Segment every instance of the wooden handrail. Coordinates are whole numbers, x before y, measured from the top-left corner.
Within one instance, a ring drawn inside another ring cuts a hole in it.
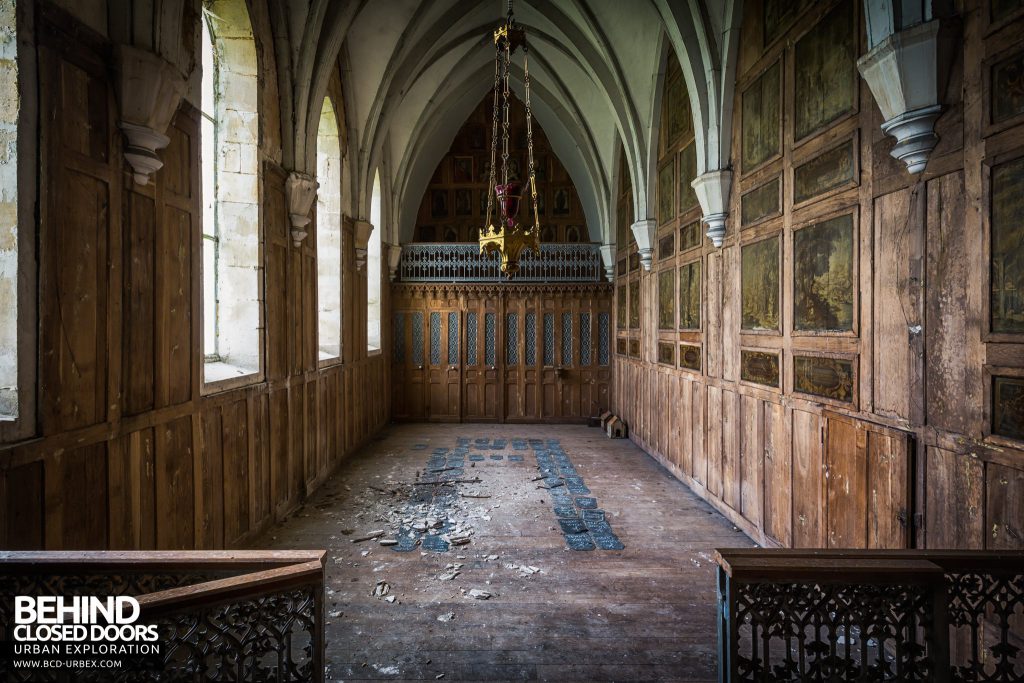
[[[185,611],[198,606],[208,607],[259,594],[279,592],[291,587],[322,582],[324,567],[322,559],[308,562],[239,575],[145,594],[137,597],[143,617],[160,615],[168,613]]]
[[[0,551],[0,574],[29,572],[66,573],[73,570],[94,571],[120,571],[145,572],[153,570],[167,571],[196,570],[252,570],[276,566],[285,566],[319,560],[327,553],[323,550],[235,550],[231,551]]]
[[[245,680],[322,681],[324,676],[324,587],[326,550],[240,550],[234,551],[80,551],[41,552],[0,551],[0,595],[76,594],[86,584],[90,589],[132,595],[139,602],[141,622],[157,625],[165,636],[164,664],[171,679],[217,676],[226,671]],[[126,669],[110,670],[110,680],[137,680],[138,672]],[[5,679],[7,662],[0,661],[0,679]],[[5,600],[0,603],[0,615],[7,607]],[[0,634],[6,622],[0,618]],[[71,681],[76,672],[66,671]]]

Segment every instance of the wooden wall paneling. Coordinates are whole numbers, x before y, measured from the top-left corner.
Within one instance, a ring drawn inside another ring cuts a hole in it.
[[[826,540],[824,519],[825,505],[823,490],[822,429],[819,415],[807,411],[794,409],[792,413],[792,466],[793,522],[792,547],[825,547]]]
[[[272,464],[272,435],[270,427],[270,396],[266,393],[261,392],[250,396],[251,423],[252,479],[252,494],[250,499],[251,511],[251,521],[254,528],[261,527],[272,518],[271,468]],[[335,457],[340,457],[342,450],[341,443],[337,440],[333,443],[335,450]],[[340,429],[340,421],[332,422]]]
[[[825,465],[824,475],[827,548],[867,548],[867,464],[868,432],[856,422],[830,417],[826,422]]]
[[[289,324],[288,309],[290,235],[288,235],[285,193],[285,173],[275,164],[266,161],[263,165],[263,201],[262,212],[264,252],[266,261],[264,279],[266,327],[265,339],[266,377],[271,380],[282,379],[289,374],[289,339],[293,329]]]
[[[123,361],[125,368],[123,379],[124,413],[130,415],[141,413],[154,408],[155,390],[155,325],[156,301],[155,288],[156,270],[155,203],[153,197],[134,191],[126,192],[124,204],[125,253],[124,276],[125,297],[123,340]]]
[[[763,530],[768,537],[786,548],[792,545],[793,505],[792,451],[789,427],[791,413],[784,406],[773,402],[764,402],[764,448],[763,471],[764,500],[763,509]]]
[[[964,174],[956,171],[928,182],[927,235],[927,272],[928,302],[926,339],[929,376],[927,387],[928,423],[958,434],[971,434],[979,431],[983,401],[981,389],[984,349],[980,344],[979,317],[970,312],[979,310],[981,302],[973,300],[970,285],[971,265],[979,255],[980,242],[966,223]]]
[[[45,152],[41,161],[40,213],[39,415],[44,435],[99,423],[106,419],[107,379],[108,246],[119,212],[119,198],[114,186],[111,97],[104,66],[80,44],[77,49],[66,43],[59,47],[48,45],[39,49],[40,79],[60,86],[40,89],[40,110],[65,112],[58,120],[45,117],[41,132]]]
[[[0,477],[0,501],[4,504],[0,508],[3,512],[0,528],[2,536],[3,548],[13,550],[44,548],[46,519],[45,498],[45,481],[44,464],[41,460],[15,467],[3,470]]]
[[[874,199],[873,277],[871,282],[873,307],[872,402],[876,413],[909,422],[920,422],[923,418],[923,388],[922,279],[922,227],[924,202],[916,192],[904,189]]]
[[[740,422],[739,433],[741,441],[740,456],[740,511],[745,519],[759,529],[762,525],[762,508],[764,497],[763,471],[765,446],[764,441],[765,415],[769,404],[749,395],[740,395]]]
[[[721,387],[708,385],[707,390],[706,436],[705,446],[707,455],[707,488],[711,494],[718,497],[722,496],[723,457],[722,453],[723,423],[724,416],[723,403],[723,393]]]
[[[722,445],[721,454],[722,466],[721,470],[723,498],[726,504],[738,513],[741,508],[741,487],[742,481],[741,444],[743,424],[740,418],[739,397],[738,393],[725,388],[722,392],[722,411],[721,428]]]
[[[192,428],[193,417],[186,416],[160,426],[156,430],[155,468],[156,474],[156,545],[158,549],[175,550],[196,548],[194,521],[194,494]]]
[[[235,485],[227,480],[230,471],[225,467],[224,446],[224,431],[225,427],[221,405],[213,405],[203,412],[201,419],[201,433],[200,448],[202,456],[199,460],[200,471],[201,493],[197,498],[201,503],[196,531],[196,544],[198,548],[212,549],[225,547],[225,487]]]
[[[88,549],[107,546],[107,509],[106,502],[108,494],[106,443],[102,442],[52,454],[45,462],[45,488],[46,534],[45,543],[47,549]]]
[[[192,400],[193,328],[192,303],[193,299],[192,284],[200,282],[193,274],[198,270],[192,261],[194,232],[202,223],[198,198],[191,195],[192,185],[186,179],[199,173],[198,164],[189,152],[193,146],[198,147],[198,129],[197,112],[190,106],[178,113],[168,133],[171,139],[165,173],[160,175],[156,187],[157,233],[155,237],[155,300],[157,313],[155,317],[155,371],[156,407],[179,404]]]
[[[911,530],[914,512],[911,506],[912,478],[913,474],[912,459],[915,444],[909,434],[868,431],[869,445],[867,455],[867,482],[868,490],[867,513],[867,548],[902,549],[911,548]]]
[[[271,513],[275,516],[281,515],[288,505],[289,488],[288,484],[287,429],[287,389],[278,389],[267,394],[267,426],[269,446],[269,490]]]
[[[991,462],[986,464],[986,512],[988,535],[985,546],[988,550],[1024,550],[1024,469],[1014,468],[997,463]]]
[[[985,465],[972,454],[960,454],[931,446],[926,450],[925,527],[925,547],[932,550],[945,549],[969,549],[980,550],[985,547]]]
[[[695,381],[688,381],[692,398],[691,403],[692,427],[688,443],[691,453],[692,476],[703,487],[708,486],[708,460],[705,440],[706,410],[706,389],[703,383]]]
[[[705,260],[706,275],[704,289],[704,327],[706,331],[705,338],[705,374],[709,377],[721,377],[723,369],[722,361],[724,340],[722,329],[723,324],[722,301],[723,256],[718,253],[709,253]]]
[[[228,546],[236,546],[249,529],[249,500],[250,474],[248,430],[249,426],[247,401],[242,397],[223,405],[222,409],[221,432],[220,436],[223,444],[223,477],[224,543]]]
[[[138,509],[136,497],[141,483],[138,468],[133,466],[129,443],[129,437],[125,435],[108,442],[106,464],[108,501],[106,518],[108,547],[113,550],[128,550],[134,547],[135,535],[134,530],[138,522]]]

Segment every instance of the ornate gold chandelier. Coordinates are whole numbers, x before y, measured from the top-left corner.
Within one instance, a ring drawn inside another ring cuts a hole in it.
[[[508,0],[506,22],[494,31],[493,37],[496,50],[490,172],[485,226],[480,230],[479,242],[481,255],[499,252],[501,259],[501,270],[508,278],[518,272],[520,257],[525,249],[532,249],[535,255],[539,255],[540,245],[539,235],[540,229],[533,149],[532,122],[530,99],[530,78],[528,68],[528,48],[524,29],[516,24],[513,15],[512,0]],[[528,156],[528,182],[534,226],[527,228],[518,223],[522,185],[518,178],[509,178],[509,143],[510,101],[509,74],[512,55],[519,47],[523,48],[526,124]],[[501,125],[501,168],[500,185],[496,174],[499,125],[499,117]],[[492,223],[496,198],[498,207],[497,227]]]

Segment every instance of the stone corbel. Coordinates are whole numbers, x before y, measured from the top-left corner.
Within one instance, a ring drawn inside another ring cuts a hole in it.
[[[694,189],[702,210],[702,221],[706,230],[706,234],[712,241],[715,247],[721,247],[726,233],[726,222],[728,217],[729,195],[731,190],[732,174],[731,170],[717,170],[704,173],[693,180],[691,184]]]
[[[615,267],[616,245],[601,245],[600,250],[603,264],[605,269],[606,279],[610,282],[614,281]]]
[[[401,258],[402,245],[392,244],[388,246],[388,256],[389,276],[391,281],[395,281],[397,277]]]
[[[657,226],[657,220],[649,218],[636,221],[632,224],[631,229],[639,249],[640,262],[645,270],[650,271],[652,266],[654,242],[656,236]]]
[[[891,152],[892,156],[905,163],[909,172],[915,174],[924,170],[930,155],[939,140],[933,126],[943,110],[939,102],[939,44],[941,20],[935,19],[889,35],[858,60],[858,68],[869,86],[885,120],[881,127],[885,133],[896,138],[896,144]]]
[[[306,229],[311,220],[310,213],[317,196],[318,183],[313,177],[303,173],[292,171],[286,181],[286,194],[291,225],[291,234],[295,248],[299,247],[308,233]]]
[[[127,45],[117,45],[115,55],[118,73],[117,86],[120,119],[118,124],[128,140],[124,150],[125,160],[131,165],[135,182],[140,185],[147,185],[152,174],[164,165],[156,152],[167,146],[170,140],[166,133],[186,91],[187,78],[169,62],[152,52]]]
[[[354,224],[354,240],[356,264],[358,270],[362,271],[366,264],[369,239],[374,228],[372,224],[364,220],[356,220]]]

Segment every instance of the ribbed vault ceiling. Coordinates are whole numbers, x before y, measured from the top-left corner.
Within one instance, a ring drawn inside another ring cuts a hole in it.
[[[506,4],[497,0],[402,0],[347,2],[275,0],[279,14],[276,56],[293,82],[282,90],[294,93],[292,118],[305,122],[286,151],[300,167],[314,156],[315,119],[326,90],[332,52],[341,66],[349,144],[349,179],[356,215],[366,217],[374,172],[379,169],[385,186],[385,241],[409,241],[412,236],[416,211],[431,174],[470,112],[494,83],[492,31],[504,18]],[[647,216],[655,151],[659,87],[667,49],[675,49],[691,91],[700,169],[720,167],[723,156],[715,126],[721,119],[722,54],[729,55],[728,37],[734,11],[732,2],[712,2],[711,12],[699,0],[515,0],[515,17],[528,30],[533,111],[579,191],[592,236],[610,244],[614,238],[611,219],[620,138],[632,173],[638,217]],[[522,53],[516,56],[513,88],[522,97]]]

